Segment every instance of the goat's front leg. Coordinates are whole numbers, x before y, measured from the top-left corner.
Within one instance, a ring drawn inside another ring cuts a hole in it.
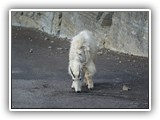
[[[84,77],[84,82],[87,87],[88,84],[87,77],[85,75]]]
[[[85,73],[85,77],[87,85],[88,85],[88,89],[93,89],[94,88],[94,84],[92,78],[92,77],[87,70]]]
[[[75,88],[74,85],[74,81],[72,81],[72,83],[71,88],[74,89]]]

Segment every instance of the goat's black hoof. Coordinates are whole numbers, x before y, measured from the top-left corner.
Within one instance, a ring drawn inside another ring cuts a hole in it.
[[[93,88],[88,88],[88,90],[93,90]]]

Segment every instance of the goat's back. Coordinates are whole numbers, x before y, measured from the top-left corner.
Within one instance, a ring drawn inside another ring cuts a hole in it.
[[[92,32],[91,32],[87,30],[83,30],[83,31],[79,33],[79,34],[74,37],[73,38],[71,42],[71,49],[77,50],[81,50],[85,49],[92,55],[90,56],[94,58],[96,54],[97,50],[97,43],[95,37]]]

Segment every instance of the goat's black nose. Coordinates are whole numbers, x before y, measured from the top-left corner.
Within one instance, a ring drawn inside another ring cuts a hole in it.
[[[80,93],[82,91],[76,91],[76,93]]]

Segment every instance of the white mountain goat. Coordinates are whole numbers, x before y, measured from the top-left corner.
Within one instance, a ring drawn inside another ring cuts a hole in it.
[[[75,92],[81,92],[82,86],[82,82],[81,80],[83,74],[84,76],[84,81],[85,83],[88,87],[88,89],[93,89],[94,85],[92,79],[92,77],[95,73],[96,72],[95,61],[97,53],[97,45],[96,40],[94,36],[90,31],[85,30],[79,33],[79,34],[72,38],[69,55],[69,65],[68,69],[69,73],[71,76],[73,80],[71,88],[75,89]]]

